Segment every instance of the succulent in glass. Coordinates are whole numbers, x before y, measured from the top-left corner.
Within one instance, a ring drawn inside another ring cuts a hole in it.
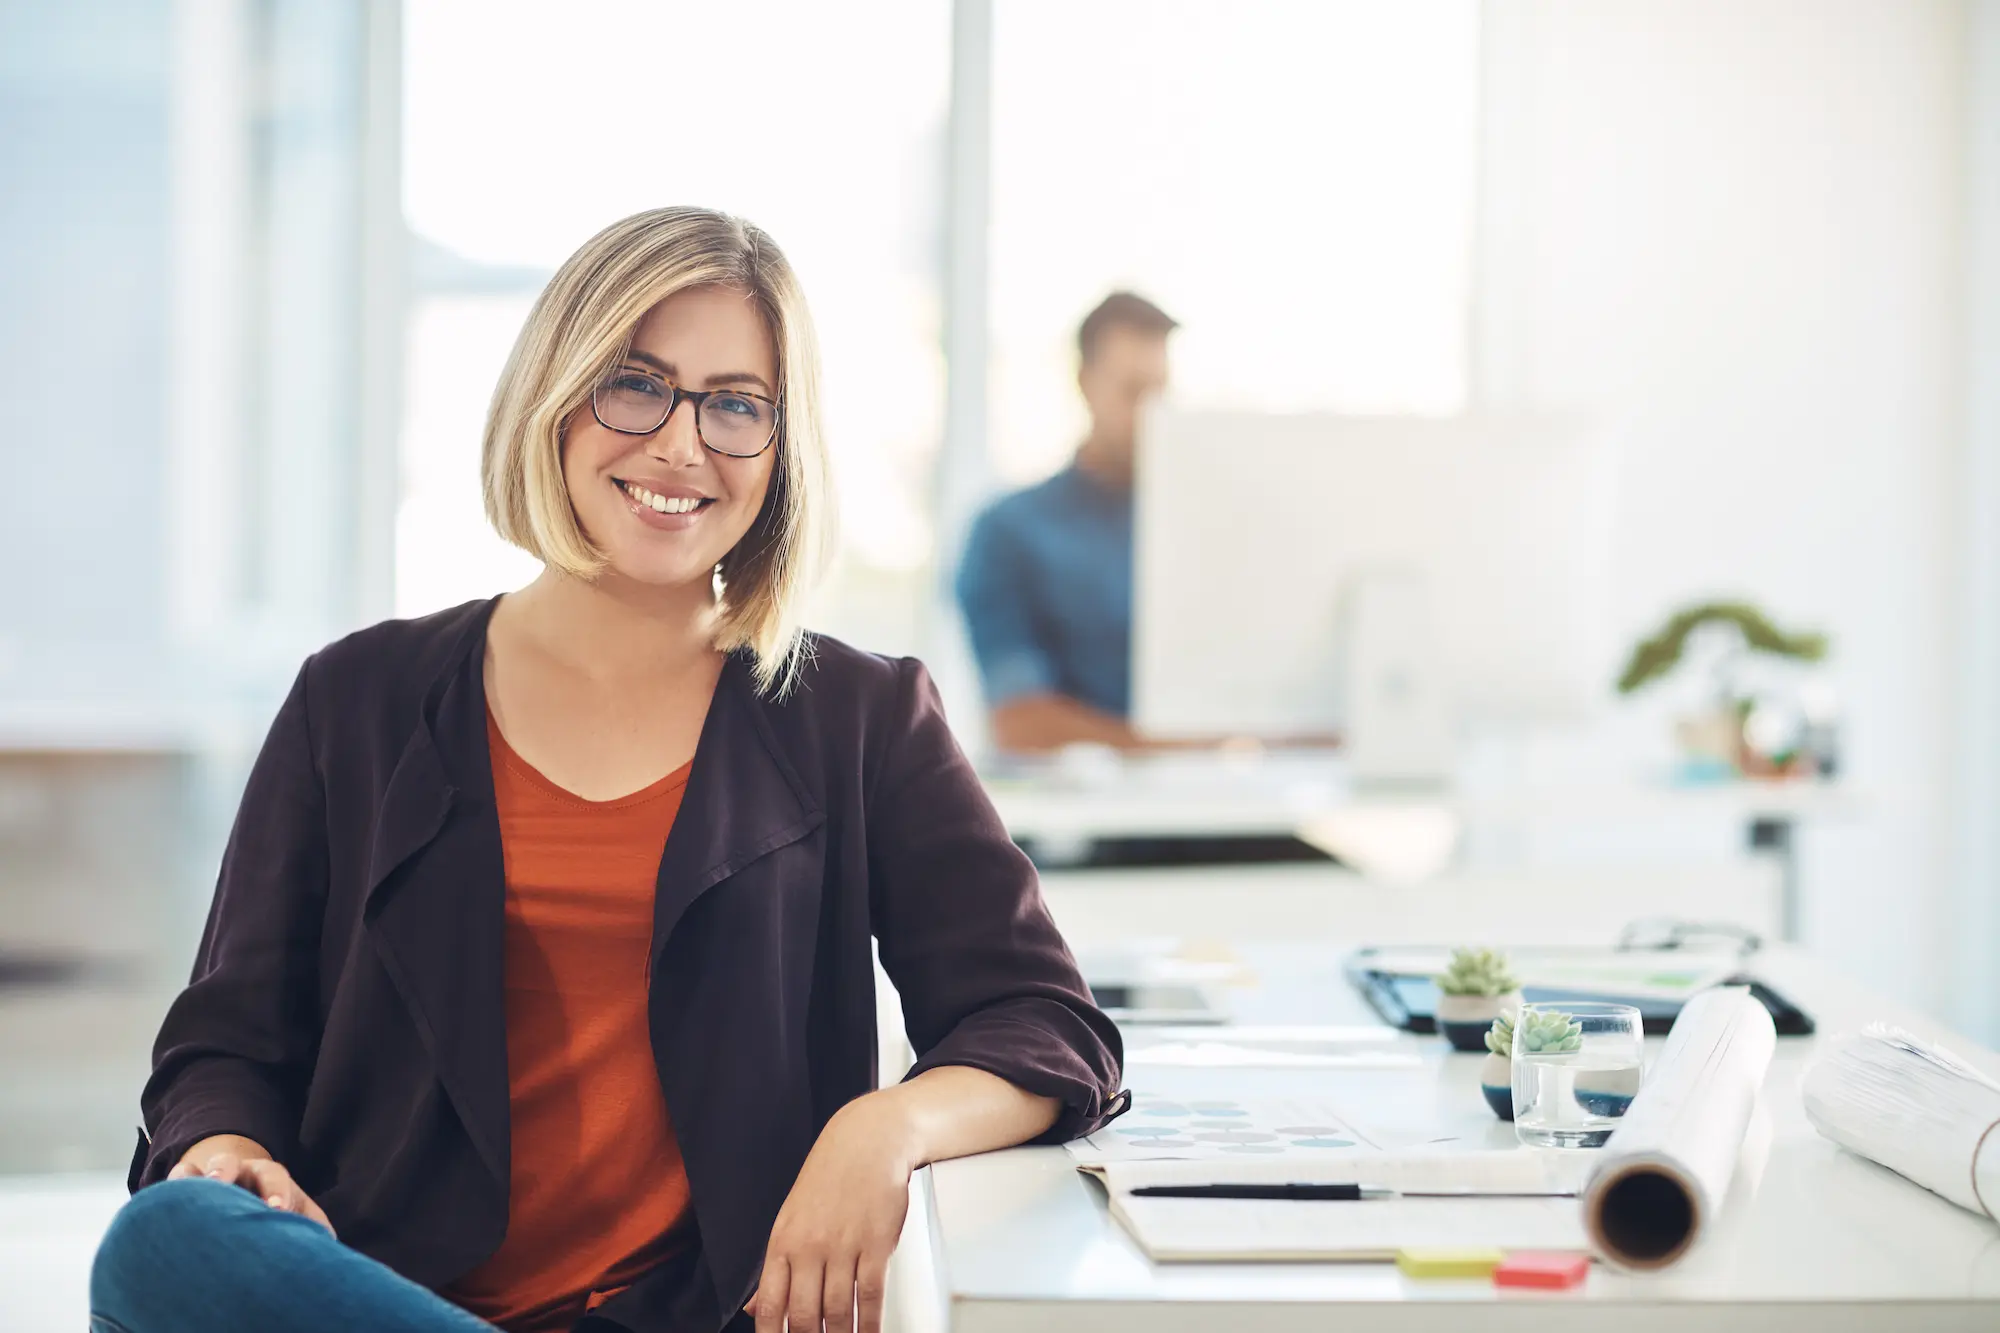
[[[1487,996],[1505,996],[1517,988],[1518,982],[1511,972],[1505,955],[1495,950],[1460,948],[1453,951],[1447,970],[1434,978],[1439,991],[1446,995]]]
[[[1511,1038],[1512,1047],[1524,1054],[1559,1054],[1579,1051],[1582,1045],[1582,1024],[1569,1014],[1552,1010],[1530,1010],[1516,1017]]]
[[[1484,1038],[1487,1049],[1504,1060],[1511,1059],[1514,1011],[1503,1009],[1494,1020]]]

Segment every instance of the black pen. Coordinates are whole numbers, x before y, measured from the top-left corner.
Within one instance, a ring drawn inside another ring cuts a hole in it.
[[[1366,1188],[1357,1184],[1291,1184],[1212,1184],[1140,1187],[1129,1192],[1135,1196],[1162,1198],[1326,1201],[1355,1201],[1396,1197],[1397,1191]]]

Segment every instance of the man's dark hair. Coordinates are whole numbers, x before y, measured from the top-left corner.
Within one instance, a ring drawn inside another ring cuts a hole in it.
[[[1163,337],[1179,327],[1178,322],[1150,301],[1128,291],[1117,291],[1110,294],[1085,317],[1078,330],[1078,346],[1082,362],[1087,364],[1091,362],[1106,331],[1114,327],[1122,327]]]

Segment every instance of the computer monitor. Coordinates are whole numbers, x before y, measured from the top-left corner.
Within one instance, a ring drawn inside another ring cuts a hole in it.
[[[1135,724],[1159,736],[1296,736],[1342,732],[1356,707],[1382,706],[1404,684],[1443,699],[1450,725],[1579,717],[1607,694],[1616,645],[1606,641],[1613,477],[1608,451],[1574,424],[1543,419],[1358,417],[1183,411],[1156,404],[1141,424],[1136,484],[1133,676]],[[1355,682],[1357,656],[1373,683]]]

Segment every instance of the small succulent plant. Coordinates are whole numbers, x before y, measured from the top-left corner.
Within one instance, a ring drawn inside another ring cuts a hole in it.
[[[1504,1059],[1511,1059],[1514,1010],[1502,1010],[1494,1020],[1484,1038],[1487,1049],[1492,1053]]]
[[[1508,994],[1517,988],[1518,982],[1511,972],[1504,954],[1493,950],[1460,948],[1453,951],[1448,970],[1436,977],[1436,984],[1444,995],[1499,996]]]
[[[1516,1017],[1512,1033],[1512,1044],[1525,1054],[1554,1054],[1574,1052],[1581,1049],[1582,1025],[1568,1013],[1551,1010],[1530,1010]]]

